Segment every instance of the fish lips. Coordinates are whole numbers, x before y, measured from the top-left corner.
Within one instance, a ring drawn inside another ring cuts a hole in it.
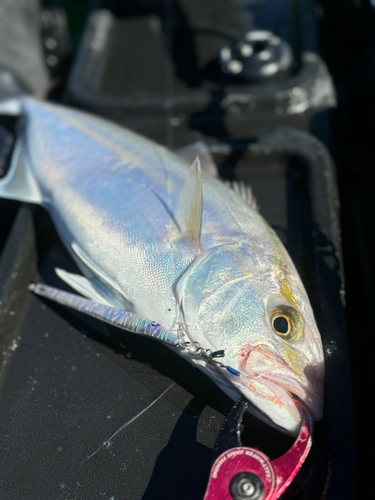
[[[312,418],[317,421],[322,417],[324,394],[323,388],[324,370],[324,363],[309,364],[299,373],[288,365],[284,359],[270,346],[263,344],[259,344],[249,349],[246,359],[242,359],[241,364],[242,371],[259,384],[263,384],[269,391],[273,392],[277,400],[287,407],[295,409],[293,397],[297,397],[308,409]]]
[[[311,387],[297,381],[293,377],[281,375],[277,373],[269,372],[265,372],[260,377],[265,386],[271,390],[277,388],[285,391],[289,394],[291,399],[290,404],[292,403],[292,396],[297,397],[307,408],[313,420],[321,420],[323,413],[323,396]]]

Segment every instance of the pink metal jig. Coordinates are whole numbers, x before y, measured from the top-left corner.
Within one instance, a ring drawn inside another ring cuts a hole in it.
[[[295,401],[302,418],[301,428],[298,436],[292,447],[278,459],[272,461],[263,453],[255,449],[241,446],[227,450],[218,457],[212,468],[204,500],[231,500],[238,499],[261,500],[276,500],[282,495],[293,480],[302,466],[309,452],[312,442],[312,422],[309,413],[301,403]]]

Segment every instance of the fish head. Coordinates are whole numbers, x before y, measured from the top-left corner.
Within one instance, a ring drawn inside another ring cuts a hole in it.
[[[225,356],[222,362],[231,369],[225,371],[213,362],[206,363],[208,374],[218,381],[214,371],[222,370],[220,386],[225,386],[228,393],[233,392],[244,395],[255,407],[264,419],[293,435],[298,433],[300,426],[300,414],[293,400],[296,397],[305,404],[313,418],[317,420],[322,417],[324,372],[323,351],[320,336],[308,297],[296,270],[282,245],[277,255],[260,255],[259,250],[245,243],[236,243],[216,247],[200,255],[178,283],[177,292],[187,334],[190,339],[199,342],[202,347],[214,350],[225,350]]]

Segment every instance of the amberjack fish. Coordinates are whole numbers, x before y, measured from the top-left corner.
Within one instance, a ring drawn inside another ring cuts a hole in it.
[[[257,416],[291,434],[298,432],[301,418],[292,397],[297,396],[307,407],[314,418],[319,419],[322,413],[324,362],[321,340],[308,297],[293,263],[277,236],[257,210],[249,189],[237,185],[232,189],[202,171],[198,159],[191,165],[164,147],[110,122],[73,109],[29,98],[21,98],[13,105],[23,117],[23,126],[16,144],[8,173],[0,181],[0,197],[40,204],[49,212],[61,238],[81,271],[81,276],[57,268],[56,273],[80,295],[71,294],[40,284],[33,287],[35,292],[121,327],[159,339],[200,368],[234,399],[242,394],[250,401]]]

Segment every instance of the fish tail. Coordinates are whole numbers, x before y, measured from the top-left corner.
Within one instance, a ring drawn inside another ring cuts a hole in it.
[[[1,101],[0,102],[0,113],[2,114],[14,116],[18,116],[21,114],[22,104],[22,98],[16,97],[17,98],[12,98]]]
[[[4,176],[0,178],[0,198],[15,200],[32,203],[41,204],[43,200],[42,195],[34,175],[30,164],[27,160],[24,150],[23,138],[18,138],[15,145],[8,170]]]

